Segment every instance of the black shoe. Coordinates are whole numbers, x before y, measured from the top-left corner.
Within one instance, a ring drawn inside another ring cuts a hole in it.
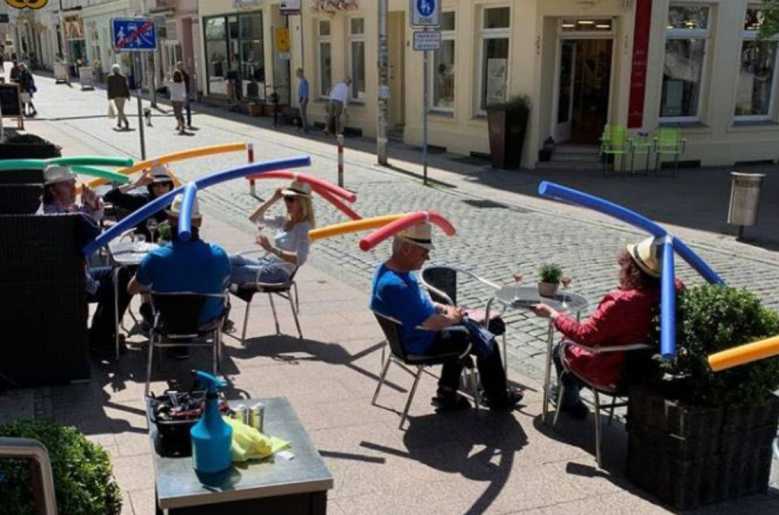
[[[431,402],[435,407],[437,413],[446,412],[459,411],[469,409],[471,408],[471,404],[466,398],[459,394],[452,394],[442,395],[440,394],[433,398]]]
[[[222,330],[223,333],[227,334],[231,334],[236,332],[236,329],[233,321],[229,319],[225,319],[223,323]]]
[[[493,401],[489,399],[487,401],[487,405],[491,410],[500,411],[512,411],[520,403],[524,396],[524,393],[520,391],[508,390],[506,394],[502,399]]]

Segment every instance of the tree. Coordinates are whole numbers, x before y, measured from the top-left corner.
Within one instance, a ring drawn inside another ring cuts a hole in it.
[[[761,24],[760,31],[760,38],[770,38],[778,34],[779,34],[779,0],[764,0],[762,8],[764,17]]]

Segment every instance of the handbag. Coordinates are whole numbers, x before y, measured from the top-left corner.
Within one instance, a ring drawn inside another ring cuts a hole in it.
[[[112,119],[115,118],[116,114],[113,101],[109,100],[108,105],[108,117]]]

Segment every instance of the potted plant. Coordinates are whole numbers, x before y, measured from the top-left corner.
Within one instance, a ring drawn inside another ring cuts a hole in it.
[[[516,169],[520,166],[525,137],[526,129],[530,111],[530,101],[529,96],[515,96],[507,102],[487,105],[487,110],[490,150],[493,167],[505,169]]]
[[[45,420],[20,420],[0,426],[0,437],[12,437],[30,438],[40,441],[47,449],[51,462],[58,512],[64,514],[101,515],[120,514],[122,502],[120,490],[114,478],[109,456],[102,447],[89,441],[76,429]],[[0,459],[0,498],[3,506],[13,506],[13,514],[24,515],[38,513],[33,501],[31,468],[26,460]]]
[[[680,294],[677,300],[677,358],[659,365],[660,374],[630,392],[628,411],[628,478],[637,485],[678,510],[686,510],[705,504],[768,491],[773,440],[776,435],[779,416],[779,400],[773,393],[779,386],[779,358],[772,358],[717,373],[709,369],[707,358],[712,353],[779,334],[779,315],[761,305],[757,297],[747,291],[720,286],[706,285],[691,288]]]
[[[540,267],[539,272],[540,280],[538,284],[538,290],[540,296],[547,297],[553,297],[556,295],[563,272],[560,266],[556,264],[545,264]]]

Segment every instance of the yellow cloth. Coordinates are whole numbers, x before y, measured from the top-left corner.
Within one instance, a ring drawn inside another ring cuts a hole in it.
[[[289,442],[275,437],[265,435],[261,433],[256,429],[245,424],[241,421],[227,417],[223,417],[223,420],[231,426],[233,430],[231,446],[232,462],[244,462],[251,459],[261,459],[269,456],[279,451],[289,447]]]

